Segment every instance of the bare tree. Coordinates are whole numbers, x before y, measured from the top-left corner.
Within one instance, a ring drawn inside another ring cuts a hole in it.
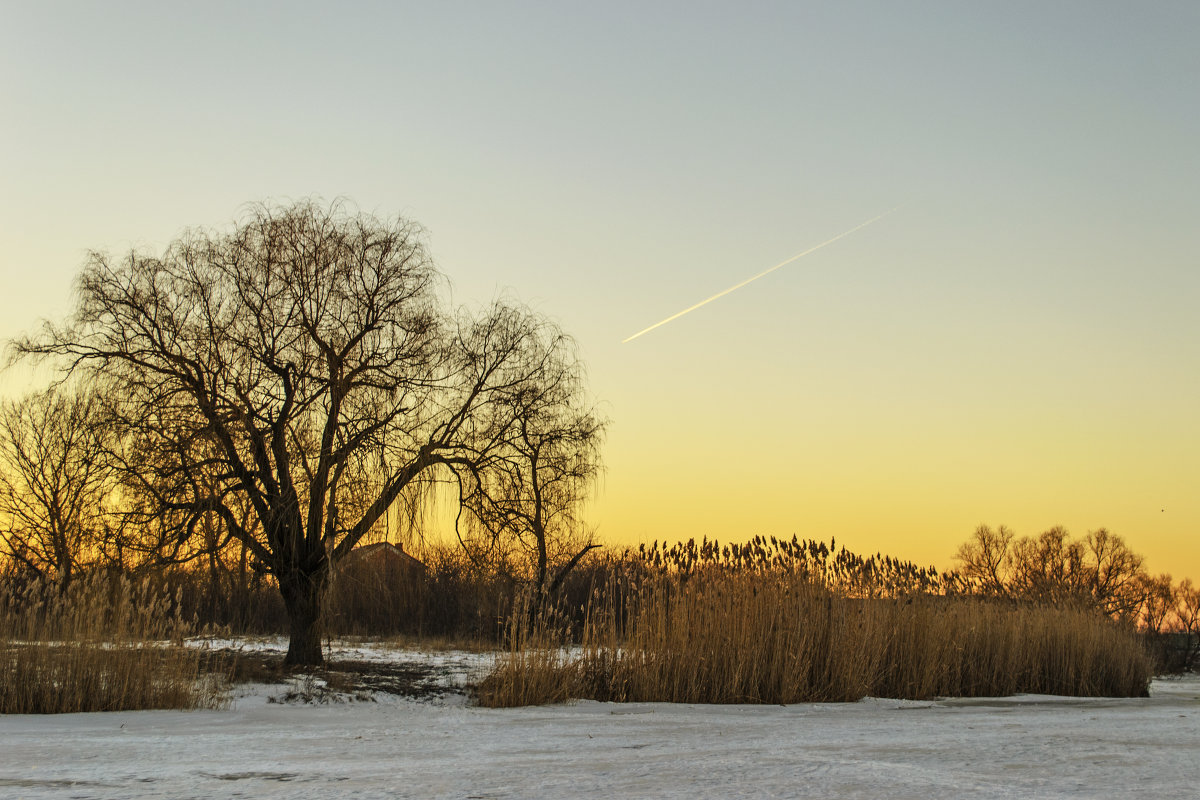
[[[1143,578],[1146,574],[1143,558],[1130,549],[1121,537],[1101,528],[1086,535],[1083,544],[1087,551],[1086,561],[1087,593],[1102,610],[1111,616],[1130,619],[1135,616],[1144,599],[1145,585]]]
[[[570,571],[587,552],[598,546],[582,528],[576,511],[587,498],[600,470],[599,451],[606,423],[593,408],[585,403],[582,372],[569,339],[552,329],[536,339],[530,355],[537,366],[537,378],[502,394],[503,415],[517,421],[512,441],[486,468],[462,472],[463,508],[472,542],[463,544],[471,551],[503,552],[512,547],[524,552],[532,566],[535,594],[541,599],[554,593]],[[551,564],[559,561],[555,576],[551,577]]]
[[[1176,589],[1177,602],[1174,610],[1175,626],[1176,631],[1186,635],[1185,640],[1184,664],[1194,667],[1200,657],[1200,586],[1195,586],[1190,579],[1183,579]]]
[[[1009,573],[1012,566],[1012,544],[1015,534],[1003,524],[995,531],[985,525],[979,525],[971,539],[959,548],[956,558],[960,563],[960,573],[969,581],[972,588],[987,595],[1003,596],[1008,594]]]
[[[6,556],[31,573],[58,580],[64,589],[91,555],[103,527],[102,516],[111,474],[106,456],[105,429],[98,420],[99,405],[94,395],[61,388],[30,395],[19,401],[6,403],[0,411],[0,543]]]
[[[321,601],[331,570],[380,520],[397,498],[422,481],[438,479],[490,483],[490,471],[520,455],[521,407],[512,398],[545,395],[555,384],[554,370],[578,370],[570,359],[547,365],[545,344],[559,336],[551,324],[525,311],[498,304],[475,316],[449,314],[438,300],[436,272],[416,226],[401,219],[387,221],[303,201],[289,207],[255,206],[232,231],[191,231],[170,245],[161,257],[134,252],[119,261],[93,252],[79,280],[79,305],[71,322],[17,343],[18,352],[64,359],[69,370],[86,370],[121,399],[114,417],[141,454],[125,465],[181,539],[190,537],[207,514],[218,514],[228,536],[240,541],[276,577],[290,620],[289,664],[321,663]]]
[[[1141,609],[1141,622],[1144,630],[1157,634],[1167,631],[1175,613],[1179,599],[1178,589],[1173,582],[1170,575],[1165,573],[1155,576],[1144,574],[1139,577],[1143,601]]]
[[[1054,527],[1035,537],[1017,537],[1004,525],[995,531],[986,526],[979,526],[969,541],[961,546],[956,557],[960,564],[960,573],[971,590],[987,595],[1012,597],[1048,603],[1061,603],[1090,606],[1116,618],[1133,619],[1142,607],[1150,584],[1141,557],[1130,550],[1122,538],[1102,528],[1074,540],[1062,526]]]
[[[1200,586],[1195,586],[1190,579],[1183,579],[1177,587],[1177,602],[1174,614],[1177,631],[1194,634],[1200,634]]]
[[[1085,548],[1081,542],[1073,541],[1065,528],[1056,526],[1035,537],[1022,537],[1013,543],[1011,588],[1014,595],[1049,603],[1068,603],[1082,600],[1088,579],[1084,571]]]

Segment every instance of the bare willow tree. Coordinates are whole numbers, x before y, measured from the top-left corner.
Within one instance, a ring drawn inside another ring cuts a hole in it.
[[[61,387],[6,403],[0,411],[0,542],[4,556],[27,572],[56,580],[65,589],[81,566],[92,557],[104,530],[103,510],[111,485],[112,472],[106,454],[109,449],[107,431],[99,422],[99,404],[95,395]]]
[[[582,374],[569,339],[552,330],[535,341],[531,362],[537,365],[537,380],[513,387],[497,406],[504,417],[516,421],[510,444],[488,462],[459,472],[468,543],[461,525],[458,534],[469,552],[502,553],[515,548],[525,553],[533,569],[533,585],[538,599],[552,595],[585,554],[596,547],[576,513],[587,498],[600,470],[599,451],[607,422],[586,401]],[[552,562],[559,562],[555,574],[551,577]]]
[[[205,515],[217,514],[228,537],[241,541],[276,578],[290,619],[289,664],[321,663],[321,602],[334,563],[345,557],[401,496],[425,480],[454,480],[492,484],[491,471],[521,457],[522,398],[546,397],[545,412],[571,414],[583,389],[576,360],[551,344],[562,337],[551,323],[527,311],[497,304],[476,315],[450,314],[439,299],[440,278],[413,223],[350,213],[342,206],[302,202],[287,207],[256,206],[231,231],[189,231],[159,256],[134,252],[119,260],[93,252],[80,278],[78,310],[68,324],[16,343],[20,353],[64,359],[69,370],[89,372],[117,398],[115,422],[133,444],[127,466],[180,539],[193,536]],[[555,457],[569,459],[577,455],[566,449]]]

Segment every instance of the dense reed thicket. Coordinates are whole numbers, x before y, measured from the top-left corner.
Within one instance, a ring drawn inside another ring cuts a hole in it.
[[[215,707],[224,701],[218,678],[203,673],[204,651],[183,647],[183,637],[192,627],[181,614],[177,599],[150,581],[134,582],[126,577],[94,574],[65,585],[47,582],[7,580],[0,582],[0,713],[59,713],[147,709]]]
[[[919,699],[940,696],[999,696],[1022,692],[1098,696],[1135,696],[1145,694],[1152,668],[1135,631],[1091,610],[939,594],[941,576],[889,558],[862,558],[814,543],[757,541],[727,549],[706,543],[643,550],[592,593],[576,649],[562,647],[572,636],[571,615],[552,610],[520,609],[510,622],[510,648],[478,690],[481,704],[495,706],[556,702],[572,697],[606,700],[724,703],[778,703],[856,700],[868,695]]]

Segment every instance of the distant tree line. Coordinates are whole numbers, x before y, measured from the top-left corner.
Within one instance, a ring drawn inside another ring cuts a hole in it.
[[[981,525],[958,550],[956,580],[962,591],[989,597],[1092,608],[1113,618],[1135,624],[1150,632],[1200,632],[1200,590],[1189,578],[1176,583],[1169,574],[1152,575],[1144,566],[1144,559],[1130,549],[1122,538],[1102,528],[1074,538],[1061,526],[1051,528],[1036,536],[1017,536],[1010,528]]]

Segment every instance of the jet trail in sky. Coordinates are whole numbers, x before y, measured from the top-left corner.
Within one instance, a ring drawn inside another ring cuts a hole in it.
[[[839,240],[889,215],[902,206],[897,206],[823,242],[801,252],[743,281],[662,320],[624,339],[621,343],[627,343],[651,331],[745,286],[765,276],[774,271]]]

